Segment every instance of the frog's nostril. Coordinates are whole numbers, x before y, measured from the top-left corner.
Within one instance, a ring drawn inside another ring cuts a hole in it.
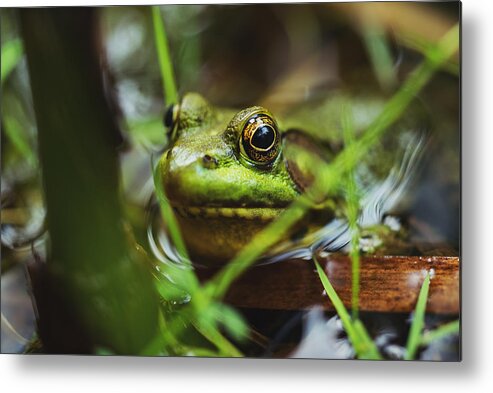
[[[211,169],[216,167],[217,165],[217,160],[213,157],[207,154],[202,157],[202,163],[205,168],[207,168]]]

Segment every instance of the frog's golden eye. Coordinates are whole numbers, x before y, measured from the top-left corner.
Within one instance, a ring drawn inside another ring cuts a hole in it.
[[[240,140],[240,151],[251,161],[257,164],[264,165],[272,163],[277,157],[280,151],[280,135],[275,122],[272,117],[266,114],[259,113],[249,118],[243,128]]]

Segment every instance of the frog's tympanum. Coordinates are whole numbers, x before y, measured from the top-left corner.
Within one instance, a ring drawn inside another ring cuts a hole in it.
[[[343,111],[348,109],[356,136],[365,130],[382,109],[384,99],[361,97],[357,99],[342,95],[332,95],[320,103],[298,108],[282,118],[278,118],[263,107],[255,106],[238,111],[214,107],[198,94],[190,93],[184,96],[180,103],[169,108],[165,117],[169,140],[169,148],[162,156],[157,167],[168,199],[174,210],[193,261],[202,264],[220,264],[228,261],[251,240],[253,236],[275,219],[310,186],[317,175],[317,162],[329,162],[344,147],[341,122]],[[403,164],[405,153],[412,146],[416,147],[416,125],[406,119],[389,131],[393,135],[369,150],[357,168],[356,177],[365,196],[381,193],[364,203],[373,205],[365,214],[381,218],[385,205],[406,182],[403,170],[409,163]],[[335,219],[344,215],[344,190],[340,188],[336,190],[327,190],[325,201],[315,201],[308,215],[289,232],[290,248],[295,244],[306,244],[306,238],[316,239],[316,232]],[[315,160],[306,160],[307,155]],[[286,246],[277,245],[278,250]]]

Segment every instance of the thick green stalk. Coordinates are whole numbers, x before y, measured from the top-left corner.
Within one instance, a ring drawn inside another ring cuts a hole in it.
[[[120,354],[134,354],[142,350],[157,332],[158,298],[144,260],[125,232],[119,190],[119,175],[116,145],[119,132],[105,98],[94,38],[95,19],[94,10],[89,8],[40,8],[22,10],[21,19],[39,135],[39,149],[50,239],[48,261],[50,290],[59,296],[46,303],[50,309],[39,314],[42,321],[49,326],[48,335],[57,331],[67,334],[60,310],[65,306],[88,338],[91,348],[101,347]],[[53,336],[55,351],[64,351]]]

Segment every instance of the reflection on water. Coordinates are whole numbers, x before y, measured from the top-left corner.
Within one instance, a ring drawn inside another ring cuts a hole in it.
[[[290,354],[290,358],[311,358],[334,359],[349,359],[354,357],[354,351],[347,338],[341,338],[344,331],[340,319],[336,316],[326,319],[322,310],[320,307],[316,307],[309,311],[305,318],[303,329],[303,336],[301,341],[294,352]]]
[[[388,175],[383,181],[377,184],[369,186],[367,190],[362,190],[363,197],[361,202],[362,210],[361,216],[358,223],[363,227],[374,225],[380,223],[385,214],[395,209],[405,196],[409,198],[410,185],[414,178],[422,157],[426,143],[426,131],[422,132],[407,131],[399,135],[399,140],[398,145],[401,152],[400,163],[399,161],[393,166]]]
[[[17,353],[22,352],[35,332],[35,315],[30,296],[26,290],[28,284],[26,280],[24,269],[22,266],[17,266],[1,276],[1,349],[2,353]]]
[[[251,309],[244,311],[247,318],[252,321],[252,327],[266,336],[270,340],[267,349],[259,349],[251,353],[250,356],[275,357],[310,358],[329,359],[354,359],[355,354],[345,333],[340,318],[333,312],[324,312],[319,305],[308,310],[285,313],[275,311],[255,310]],[[406,314],[392,313],[362,312],[360,316],[364,324],[383,358],[390,360],[403,360],[406,353],[407,338],[412,317]],[[459,335],[452,334],[433,343],[419,352],[416,359],[423,360],[446,361],[458,361]],[[454,319],[453,316],[441,315],[428,315],[425,319],[425,332]],[[260,317],[253,317],[259,313]]]

